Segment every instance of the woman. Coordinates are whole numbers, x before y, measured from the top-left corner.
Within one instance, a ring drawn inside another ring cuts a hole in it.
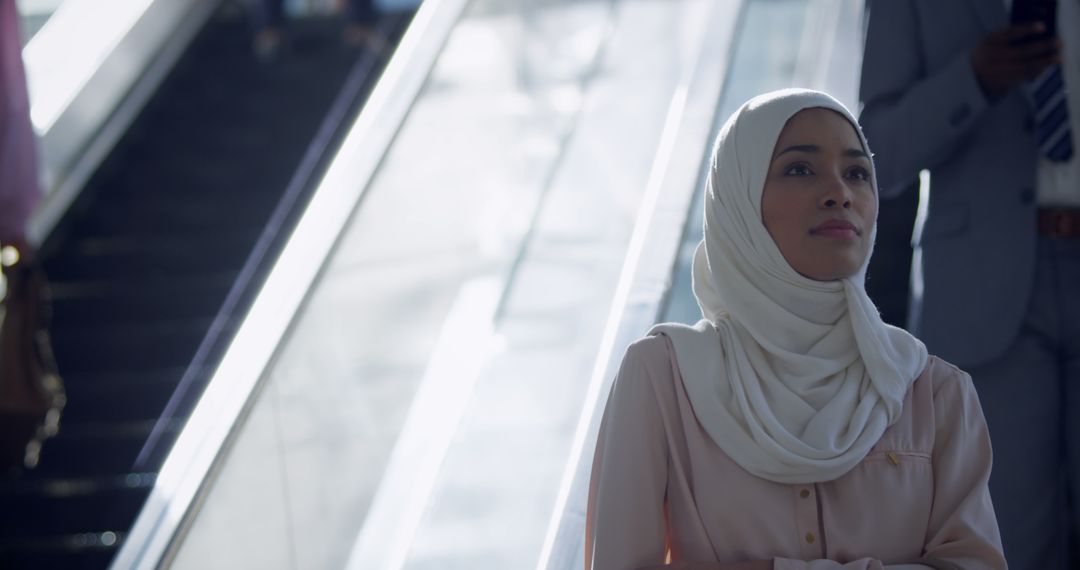
[[[969,376],[926,352],[922,343],[902,330],[883,324],[862,285],[873,243],[878,196],[868,146],[850,112],[826,93],[789,89],[757,97],[740,108],[723,127],[715,146],[706,195],[705,236],[693,259],[694,291],[705,318],[693,327],[664,323],[628,349],[605,411],[593,466],[586,538],[586,568],[627,570],[672,564],[673,568],[725,570],[747,569],[1006,568],[987,486],[991,463],[990,441]]]

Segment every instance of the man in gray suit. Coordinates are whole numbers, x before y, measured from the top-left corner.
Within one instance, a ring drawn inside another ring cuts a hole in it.
[[[1080,507],[1080,164],[1072,148],[1072,133],[1080,131],[1080,0],[1058,0],[1057,37],[1045,37],[1046,24],[1009,25],[1010,0],[879,0],[871,4],[862,75],[863,126],[875,154],[881,196],[896,195],[925,168],[932,177],[928,215],[920,235],[922,290],[914,288],[911,326],[933,352],[969,371],[978,390],[994,444],[995,460],[990,485],[1011,569],[1080,567],[1080,560],[1070,560],[1070,540],[1075,549]]]

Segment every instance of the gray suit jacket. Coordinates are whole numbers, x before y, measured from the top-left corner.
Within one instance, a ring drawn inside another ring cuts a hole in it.
[[[971,52],[984,35],[1007,25],[1008,18],[1002,0],[877,0],[871,4],[861,83],[862,123],[875,157],[881,196],[897,195],[922,169],[928,169],[932,176],[928,218],[915,244],[921,247],[923,292],[913,288],[913,327],[932,352],[963,367],[984,363],[1002,354],[1014,339],[1026,311],[1034,272],[1037,146],[1033,132],[1033,111],[1027,95],[1019,88],[996,101],[988,101],[979,87],[970,63]]]

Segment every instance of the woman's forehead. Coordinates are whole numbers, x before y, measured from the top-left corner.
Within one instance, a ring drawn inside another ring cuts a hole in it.
[[[815,107],[800,110],[787,120],[778,137],[778,142],[798,138],[828,139],[833,138],[861,148],[863,143],[855,125],[846,117],[839,112],[832,109]]]

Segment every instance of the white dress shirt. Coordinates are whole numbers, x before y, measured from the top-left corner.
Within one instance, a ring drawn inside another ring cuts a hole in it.
[[[1037,193],[1039,205],[1055,207],[1080,207],[1080,148],[1078,144],[1080,140],[1080,0],[1059,0],[1057,30],[1063,42],[1063,72],[1067,95],[1070,122],[1074,151],[1070,159],[1063,162],[1054,162],[1044,158],[1040,159],[1037,174]]]

